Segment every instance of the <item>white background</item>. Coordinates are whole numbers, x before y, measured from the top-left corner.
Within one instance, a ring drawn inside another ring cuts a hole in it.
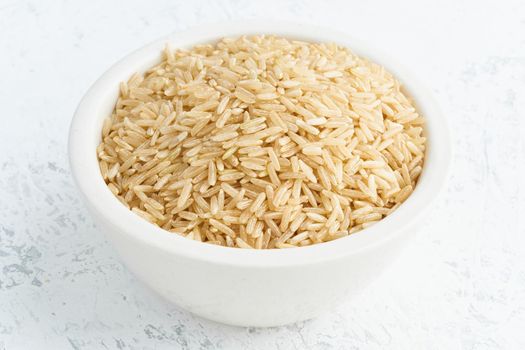
[[[525,99],[525,1],[383,1],[118,1],[0,1],[0,349],[382,349],[525,349],[525,231],[524,227]],[[388,272],[361,296],[317,319],[280,328],[268,329],[232,328],[200,319],[165,302],[140,284],[121,264],[101,232],[92,223],[71,181],[66,152],[68,124],[79,100],[94,80],[117,60],[129,52],[165,34],[203,23],[255,17],[295,20],[331,27],[372,43],[414,71],[433,90],[452,128],[455,151],[451,181],[436,204],[425,228]]]

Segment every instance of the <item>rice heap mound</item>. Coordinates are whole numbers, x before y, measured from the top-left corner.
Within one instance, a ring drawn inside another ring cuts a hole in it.
[[[371,225],[392,212],[411,194],[421,172],[425,152],[424,121],[395,78],[382,67],[357,56],[347,49],[333,44],[300,42],[273,36],[253,36],[224,39],[214,45],[199,45],[188,51],[166,49],[159,64],[143,74],[134,74],[127,83],[121,83],[120,95],[113,113],[104,123],[101,142],[97,150],[102,175],[112,193],[132,211],[164,229],[198,241],[232,247],[264,249],[306,246],[346,236]]]

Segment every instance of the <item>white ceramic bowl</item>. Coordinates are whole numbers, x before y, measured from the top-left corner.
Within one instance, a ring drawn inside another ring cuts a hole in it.
[[[105,232],[128,268],[160,295],[195,314],[216,321],[239,326],[276,326],[314,317],[362,290],[389,265],[418,226],[424,213],[445,182],[450,159],[450,140],[445,121],[427,90],[407,72],[385,55],[363,43],[338,32],[301,24],[250,21],[208,26],[167,36],[132,53],[105,72],[84,96],[74,116],[70,130],[69,149],[72,172],[81,193],[99,228]],[[118,95],[118,84],[137,71],[144,71],[159,61],[161,52],[167,42],[176,48],[188,48],[196,44],[212,42],[224,36],[238,36],[244,34],[274,34],[297,39],[322,42],[334,42],[350,48],[356,53],[383,65],[401,81],[425,118],[428,146],[423,172],[413,193],[399,209],[375,225],[351,236],[326,243],[294,249],[274,250],[248,250],[204,244],[167,232],[135,215],[123,206],[107,188],[100,174],[96,155],[103,119],[110,115]]]

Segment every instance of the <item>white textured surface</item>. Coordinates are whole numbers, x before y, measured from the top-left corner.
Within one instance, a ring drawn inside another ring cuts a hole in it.
[[[146,1],[106,2],[26,1],[0,0],[0,186],[0,349],[306,349],[521,349],[525,348],[525,246],[525,197],[522,182],[525,165],[525,5],[523,1],[425,3],[418,1],[373,2],[319,1],[157,1],[155,7]],[[202,23],[257,16],[310,22],[338,29],[373,43],[409,67],[432,87],[453,129],[455,152],[451,182],[433,210],[433,217],[401,258],[379,281],[360,297],[315,320],[276,329],[245,329],[228,327],[197,318],[165,302],[141,285],[123,267],[101,233],[93,226],[70,179],[66,155],[67,130],[72,113],[85,90],[108,66],[131,50],[170,32]]]

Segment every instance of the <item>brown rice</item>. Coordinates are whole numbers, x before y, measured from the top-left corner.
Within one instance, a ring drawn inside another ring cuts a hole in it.
[[[188,51],[165,48],[161,63],[142,74],[136,74],[120,85],[120,95],[112,115],[104,121],[101,142],[97,150],[102,175],[112,193],[134,213],[166,230],[194,240],[225,246],[256,249],[302,247],[343,237],[370,226],[392,212],[412,193],[422,169],[425,150],[424,121],[396,79],[382,67],[334,44],[302,42],[273,36],[224,38],[217,43],[197,46]]]

